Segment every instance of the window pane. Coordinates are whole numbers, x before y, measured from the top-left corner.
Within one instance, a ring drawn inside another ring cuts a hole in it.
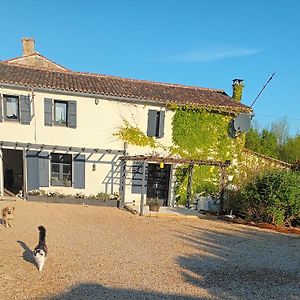
[[[6,100],[6,117],[9,119],[13,119],[17,120],[19,117],[18,99],[19,98],[7,97]]]
[[[66,125],[67,123],[67,103],[59,102],[55,102],[55,123],[61,125]]]
[[[69,165],[64,164],[63,167],[63,173],[65,174],[69,174],[71,171],[71,166]]]
[[[71,186],[72,172],[72,155],[68,154],[51,153],[51,173],[52,185],[67,186]]]
[[[51,168],[52,172],[57,173],[59,173],[59,164],[55,164],[53,162]]]

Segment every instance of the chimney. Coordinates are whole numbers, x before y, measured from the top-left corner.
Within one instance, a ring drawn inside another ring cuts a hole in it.
[[[239,102],[241,102],[242,95],[244,86],[243,80],[241,79],[234,79],[232,85],[233,91],[232,98]]]
[[[32,54],[35,53],[35,42],[33,38],[24,38],[22,39],[23,51],[23,56],[27,56]]]

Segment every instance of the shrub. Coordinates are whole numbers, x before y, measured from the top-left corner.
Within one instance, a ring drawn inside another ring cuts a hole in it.
[[[241,192],[241,209],[247,219],[262,222],[272,223],[276,225],[286,225],[290,226],[296,224],[300,219],[300,177],[299,173],[287,171],[272,171],[256,177],[243,188]]]

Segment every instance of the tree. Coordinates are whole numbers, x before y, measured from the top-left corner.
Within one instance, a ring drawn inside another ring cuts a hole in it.
[[[286,143],[289,137],[289,127],[288,122],[286,116],[285,118],[272,122],[270,131],[276,136],[278,143],[280,147]]]
[[[246,135],[246,139],[245,146],[246,148],[251,150],[274,158],[278,158],[278,144],[277,139],[274,133],[271,132],[266,129],[263,129],[261,133],[260,133],[258,129],[251,128],[247,133]]]
[[[279,158],[289,163],[295,163],[300,160],[300,135],[297,135],[297,136],[293,138],[289,138],[286,143],[282,146],[280,150],[280,154]]]
[[[261,147],[261,153],[265,155],[270,156],[274,158],[278,158],[279,151],[279,147],[277,138],[275,134],[265,129],[263,129],[261,135],[261,143],[260,141]]]

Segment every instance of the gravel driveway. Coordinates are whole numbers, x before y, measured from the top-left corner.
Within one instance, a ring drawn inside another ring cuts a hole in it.
[[[0,225],[0,299],[300,299],[300,237],[220,221],[199,219],[176,219],[139,217],[115,208],[24,202],[6,202],[0,201],[0,209],[8,204],[16,206],[16,214],[12,229]],[[38,272],[32,261],[31,251],[37,244],[39,224],[46,226],[49,257],[42,273]]]

